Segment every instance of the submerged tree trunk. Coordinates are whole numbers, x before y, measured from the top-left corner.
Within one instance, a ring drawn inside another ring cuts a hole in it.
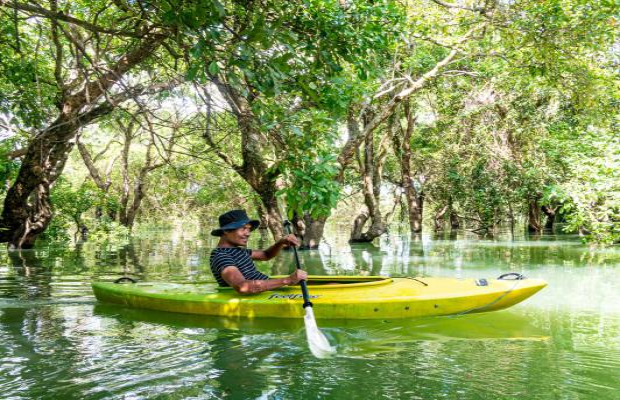
[[[460,228],[460,220],[457,213],[455,211],[452,207],[451,205],[450,207],[450,222],[451,230],[456,230]]]
[[[145,196],[145,181],[144,183],[145,174],[141,173],[139,177],[137,177],[134,183],[133,195],[133,199],[130,206],[124,209],[124,212],[120,214],[121,220],[121,224],[127,227],[131,230],[133,226],[142,201]]]
[[[125,226],[128,226],[127,214],[129,205],[130,191],[131,186],[129,174],[129,154],[134,131],[133,128],[133,121],[127,128],[117,120],[117,126],[122,129],[123,137],[123,147],[121,153],[121,175],[122,179],[121,196],[119,203],[119,223]]]
[[[422,232],[423,204],[424,206],[424,196],[420,194],[417,194],[415,190],[411,190],[411,183],[409,183],[409,188],[406,193],[409,212],[409,217],[410,229],[412,233],[418,233]]]
[[[268,231],[268,225],[262,203],[257,197],[253,196],[253,201],[255,205],[260,223],[258,230],[259,230],[260,239],[260,243],[259,247],[264,248],[267,241]]]
[[[71,121],[70,117],[63,115],[54,122],[51,127],[38,134],[30,144],[24,157],[16,180],[7,193],[0,223],[0,241],[9,243],[11,248],[31,248],[39,234],[46,229],[52,217],[52,211],[49,197],[51,187],[61,173],[73,144],[70,140],[77,132],[78,127],[76,123]]]
[[[369,218],[368,212],[361,212],[354,220],[351,235],[350,242],[366,242],[369,240],[362,240],[364,234],[363,231],[365,225]]]
[[[314,220],[309,214],[305,214],[303,219],[305,226],[305,232],[303,237],[302,246],[300,246],[304,249],[317,249],[323,236],[323,234],[327,217],[320,217]]]
[[[460,219],[458,215],[450,202],[436,212],[433,218],[434,224],[434,230],[439,231],[443,230],[446,220],[446,215],[449,220],[451,232],[460,228]]]
[[[448,210],[450,206],[446,205],[436,212],[433,218],[434,224],[434,229],[435,231],[439,231],[443,230],[445,221],[445,215]]]
[[[541,210],[546,216],[547,217],[544,228],[545,231],[550,232],[553,230],[553,226],[556,218],[556,215],[557,207],[541,206]]]
[[[538,202],[538,198],[530,200],[528,204],[528,231],[531,233],[538,233],[542,232],[541,213],[541,208]]]
[[[277,203],[277,199],[275,194],[277,190],[274,183],[273,188],[269,187],[266,188],[262,187],[260,189],[256,190],[266,210],[265,215],[267,226],[275,241],[284,236],[283,224],[283,220]],[[270,184],[266,186],[272,186]]]
[[[263,157],[264,148],[267,147],[267,140],[263,134],[259,131],[256,118],[251,111],[249,104],[245,104],[244,111],[238,118],[239,124],[242,135],[242,150],[243,164],[235,169],[255,191],[259,197],[264,208],[264,219],[266,224],[274,239],[277,240],[284,236],[282,215],[279,208],[276,194],[278,190],[277,179],[279,172],[270,172],[268,163]]]
[[[387,155],[387,140],[392,136],[389,134],[383,137],[378,147],[378,155],[375,157],[374,140],[372,135],[366,137],[364,143],[364,153],[362,158],[359,162],[360,172],[362,176],[364,201],[368,212],[362,212],[355,220],[350,239],[350,242],[370,242],[387,231],[387,225],[380,208],[380,193],[382,178],[382,171],[384,162]],[[364,233],[363,229],[369,219],[370,225]]]
[[[415,121],[409,102],[404,102],[404,109],[407,125],[404,130],[401,126],[402,141],[400,135],[394,134],[393,137],[395,152],[399,161],[401,173],[401,185],[406,195],[410,230],[413,234],[422,232],[422,224],[424,200],[424,195],[420,184],[419,191],[415,185],[415,181],[411,169],[411,145],[410,143]]]

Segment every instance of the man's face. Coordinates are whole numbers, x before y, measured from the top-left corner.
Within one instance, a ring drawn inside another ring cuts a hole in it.
[[[232,245],[246,247],[248,239],[251,233],[251,224],[247,224],[240,228],[233,230],[224,232],[223,237],[226,241]]]

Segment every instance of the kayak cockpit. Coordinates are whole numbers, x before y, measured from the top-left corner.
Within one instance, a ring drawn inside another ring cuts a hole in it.
[[[339,289],[343,288],[377,286],[391,283],[392,279],[387,277],[379,276],[320,276],[310,275],[307,280],[308,289],[321,287],[321,290],[328,289]],[[287,286],[276,289],[277,290],[294,290],[298,292],[299,288],[296,284],[295,286]],[[232,287],[218,287],[217,290],[220,291],[232,290]],[[271,278],[282,278],[286,276],[274,276]]]
[[[320,285],[321,289],[346,287],[373,286],[388,284],[392,282],[391,278],[380,276],[311,276],[308,277],[307,283],[309,287],[316,287]]]

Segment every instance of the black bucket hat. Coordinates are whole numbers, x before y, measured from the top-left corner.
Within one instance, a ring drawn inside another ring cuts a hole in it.
[[[257,220],[250,220],[245,211],[246,210],[231,210],[219,216],[219,223],[220,227],[212,231],[210,235],[217,236],[223,236],[224,231],[237,229],[247,224],[251,224],[251,230],[255,230],[261,223]]]

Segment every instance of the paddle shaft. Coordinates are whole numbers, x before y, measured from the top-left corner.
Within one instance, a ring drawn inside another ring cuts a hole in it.
[[[305,280],[301,280],[299,283],[301,288],[304,302],[303,304],[303,308],[310,307],[314,304],[310,301],[310,296],[308,291],[307,284]],[[297,269],[301,269],[298,253],[296,248],[297,247],[293,246],[294,256],[295,260]],[[289,223],[284,223],[288,234],[292,234],[290,227],[290,222],[286,221]]]

